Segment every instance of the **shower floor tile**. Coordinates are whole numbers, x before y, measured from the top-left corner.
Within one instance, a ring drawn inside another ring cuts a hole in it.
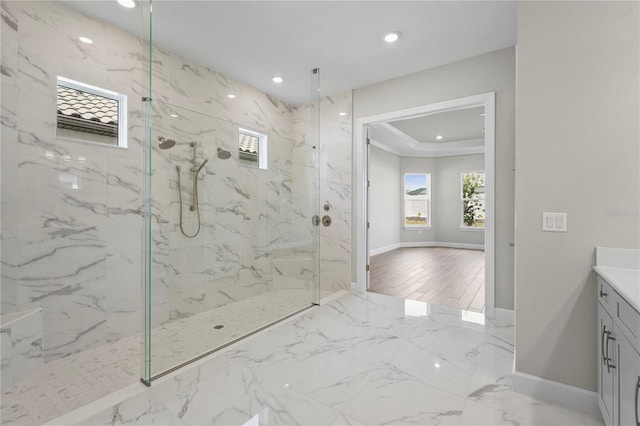
[[[513,326],[451,309],[369,293],[365,295],[348,294],[297,316],[251,338],[242,341],[158,380],[153,385],[117,402],[111,401],[73,421],[58,419],[58,423],[90,425],[136,424],[287,425],[464,424],[580,425],[603,424],[599,418],[513,392],[510,375],[513,359]]]
[[[40,425],[139,381],[141,376],[142,350],[141,336],[133,336],[50,362],[4,392],[0,403],[1,425]],[[311,304],[309,290],[295,289],[282,289],[264,293],[188,317],[172,321],[152,330],[152,367],[155,374],[168,369],[250,332],[263,325]],[[223,328],[217,329],[213,326],[223,324]]]

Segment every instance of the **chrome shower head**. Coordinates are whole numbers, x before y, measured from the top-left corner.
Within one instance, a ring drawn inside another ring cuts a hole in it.
[[[167,149],[172,148],[176,144],[175,140],[169,139],[164,138],[166,137],[160,136],[158,138],[159,142],[160,140],[159,148],[162,149]]]
[[[230,151],[224,149],[220,147],[218,147],[217,150],[217,154],[218,158],[225,160],[231,158],[232,155],[231,155]]]

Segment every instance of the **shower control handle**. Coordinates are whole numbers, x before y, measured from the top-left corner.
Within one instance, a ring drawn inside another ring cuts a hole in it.
[[[332,221],[331,217],[327,215],[326,215],[322,217],[322,224],[326,227],[330,226]]]

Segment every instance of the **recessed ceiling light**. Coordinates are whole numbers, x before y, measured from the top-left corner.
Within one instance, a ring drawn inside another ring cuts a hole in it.
[[[443,136],[441,135],[437,135],[436,138],[438,140],[442,140],[443,138]]]
[[[339,116],[346,116],[346,112],[341,112],[340,111]]]
[[[399,34],[395,32],[391,32],[393,33],[389,33],[384,36],[384,40],[388,43],[392,43],[398,40],[399,36]]]
[[[272,78],[272,81],[275,83],[279,84],[283,82],[284,81],[282,77],[276,76]]]
[[[227,97],[231,99],[235,99],[236,97],[236,95],[234,94],[228,94]]]
[[[126,8],[133,8],[135,7],[135,3],[134,0],[117,0],[118,3],[122,6]]]
[[[82,36],[78,38],[80,41],[86,44],[92,44],[94,43],[92,39]]]
[[[170,115],[169,113],[170,117],[174,118],[178,118],[178,115],[175,113],[170,113]]]

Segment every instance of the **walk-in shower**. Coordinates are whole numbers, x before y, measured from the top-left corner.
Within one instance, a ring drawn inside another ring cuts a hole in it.
[[[146,382],[319,302],[320,231],[335,230],[316,225],[310,219],[319,212],[320,101],[316,74],[311,76],[311,87],[304,87],[295,99],[285,99],[277,91],[259,90],[190,58],[186,51],[173,51],[150,43],[152,19],[155,40],[168,32],[185,5],[178,1],[153,2],[140,0],[132,10],[120,10],[115,2],[104,2],[104,8],[84,2],[2,1],[2,67],[10,72],[3,76],[1,116],[3,125],[1,253],[2,315],[2,424],[43,424],[60,415],[141,380]],[[253,145],[251,154],[264,160],[264,167],[247,167],[240,161],[240,129],[249,129],[264,136],[263,145]],[[57,76],[82,83],[94,92],[61,108],[57,98]],[[61,115],[82,125],[73,138],[58,136],[52,117]],[[130,20],[137,27],[124,30],[98,14],[111,11],[141,15]],[[217,2],[192,2],[189,13],[204,16],[219,7]],[[334,265],[350,256],[340,253],[323,257],[333,263],[327,282],[337,282]],[[333,120],[350,105],[330,100],[323,104],[337,110],[326,112]],[[128,130],[116,146],[105,131]],[[349,151],[326,149],[338,162],[348,158]],[[92,35],[94,45],[78,41],[79,34]],[[346,135],[334,143],[348,148]],[[349,224],[340,222],[342,236]],[[307,74],[297,80],[309,81]],[[349,122],[339,128],[351,129]]]

